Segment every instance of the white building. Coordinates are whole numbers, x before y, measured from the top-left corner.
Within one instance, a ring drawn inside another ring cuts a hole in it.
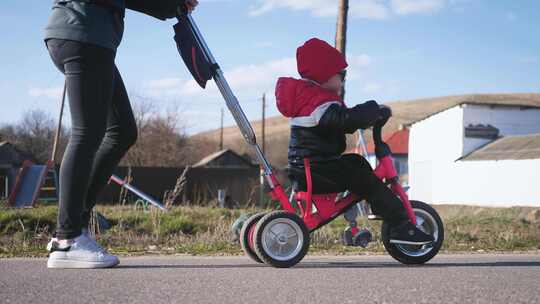
[[[497,206],[540,206],[540,107],[512,105],[480,104],[468,102],[451,107],[410,125],[409,146],[409,181],[411,198],[437,204],[459,204]]]

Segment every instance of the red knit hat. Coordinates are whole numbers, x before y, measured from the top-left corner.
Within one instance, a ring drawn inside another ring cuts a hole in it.
[[[324,41],[316,38],[312,38],[304,43],[305,44],[297,49],[297,66],[299,74],[304,78],[305,78],[315,81],[320,84],[327,82],[331,77],[343,70],[348,66],[344,56],[336,49]]]

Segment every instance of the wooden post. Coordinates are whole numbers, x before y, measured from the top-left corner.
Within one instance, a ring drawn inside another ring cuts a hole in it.
[[[266,151],[265,147],[266,147],[265,121],[266,113],[266,94],[264,93],[262,97],[262,125],[261,129],[262,135],[262,152],[265,153]]]
[[[335,47],[346,57],[347,34],[348,16],[349,4],[349,0],[340,0],[336,28]],[[360,130],[356,134],[358,144],[357,144],[356,148],[359,152],[360,146],[360,142],[362,135]],[[345,99],[345,78],[344,78],[342,91],[340,95],[343,100]]]
[[[336,47],[343,55],[346,55],[347,29],[348,16],[349,4],[349,0],[340,0],[338,15],[335,41]]]
[[[262,100],[262,114],[261,129],[261,133],[262,147],[261,147],[263,154],[265,154],[266,148],[265,122],[266,116],[266,95],[267,94],[263,93]],[[259,197],[260,195],[259,203],[260,207],[265,207],[264,204],[264,199],[265,195],[264,190],[264,179],[263,175],[264,171],[262,165],[260,168],[260,190]]]
[[[340,0],[338,15],[336,29],[335,43],[335,47],[346,57],[347,32],[348,15],[349,5],[349,0]],[[340,94],[343,100],[345,96],[345,78],[344,78],[342,90]]]
[[[224,148],[224,111],[222,107],[221,110],[221,115],[220,132],[220,136],[219,151],[222,151]]]

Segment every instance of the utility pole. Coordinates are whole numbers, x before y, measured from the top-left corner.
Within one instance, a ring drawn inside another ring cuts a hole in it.
[[[221,108],[221,115],[220,132],[220,136],[219,151],[222,151],[224,148],[224,114],[224,110],[225,109]]]
[[[261,129],[262,135],[262,152],[265,153],[266,151],[265,147],[266,147],[265,121],[266,113],[266,94],[264,93],[262,97],[262,125]]]
[[[262,114],[261,129],[262,151],[264,155],[266,150],[265,148],[266,146],[265,142],[266,140],[265,131],[265,127],[266,105],[266,95],[267,94],[263,93],[262,100]],[[262,207],[266,207],[263,205],[265,196],[264,189],[264,177],[263,175],[264,171],[261,163],[260,172],[260,206]]]
[[[347,33],[348,17],[349,4],[349,0],[340,0],[339,3],[338,15],[336,27],[335,46],[346,58]],[[363,131],[359,130],[357,134],[358,139],[357,140],[356,150],[359,155],[360,153],[360,149],[364,140],[363,135]],[[343,80],[343,87],[340,95],[343,101],[345,98],[345,77]]]
[[[348,16],[349,4],[349,0],[340,0],[339,6],[337,23],[336,27],[335,46],[345,57],[346,55],[347,31]],[[341,94],[343,100],[345,95],[345,90],[343,86]],[[344,81],[345,83],[345,78]]]

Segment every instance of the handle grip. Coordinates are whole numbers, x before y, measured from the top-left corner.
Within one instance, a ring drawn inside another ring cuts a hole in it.
[[[378,159],[381,159],[386,156],[391,155],[391,151],[389,146],[382,140],[382,128],[388,121],[392,115],[392,112],[390,108],[386,106],[381,106],[380,111],[381,118],[376,122],[373,128],[373,138],[375,146],[375,152]]]

